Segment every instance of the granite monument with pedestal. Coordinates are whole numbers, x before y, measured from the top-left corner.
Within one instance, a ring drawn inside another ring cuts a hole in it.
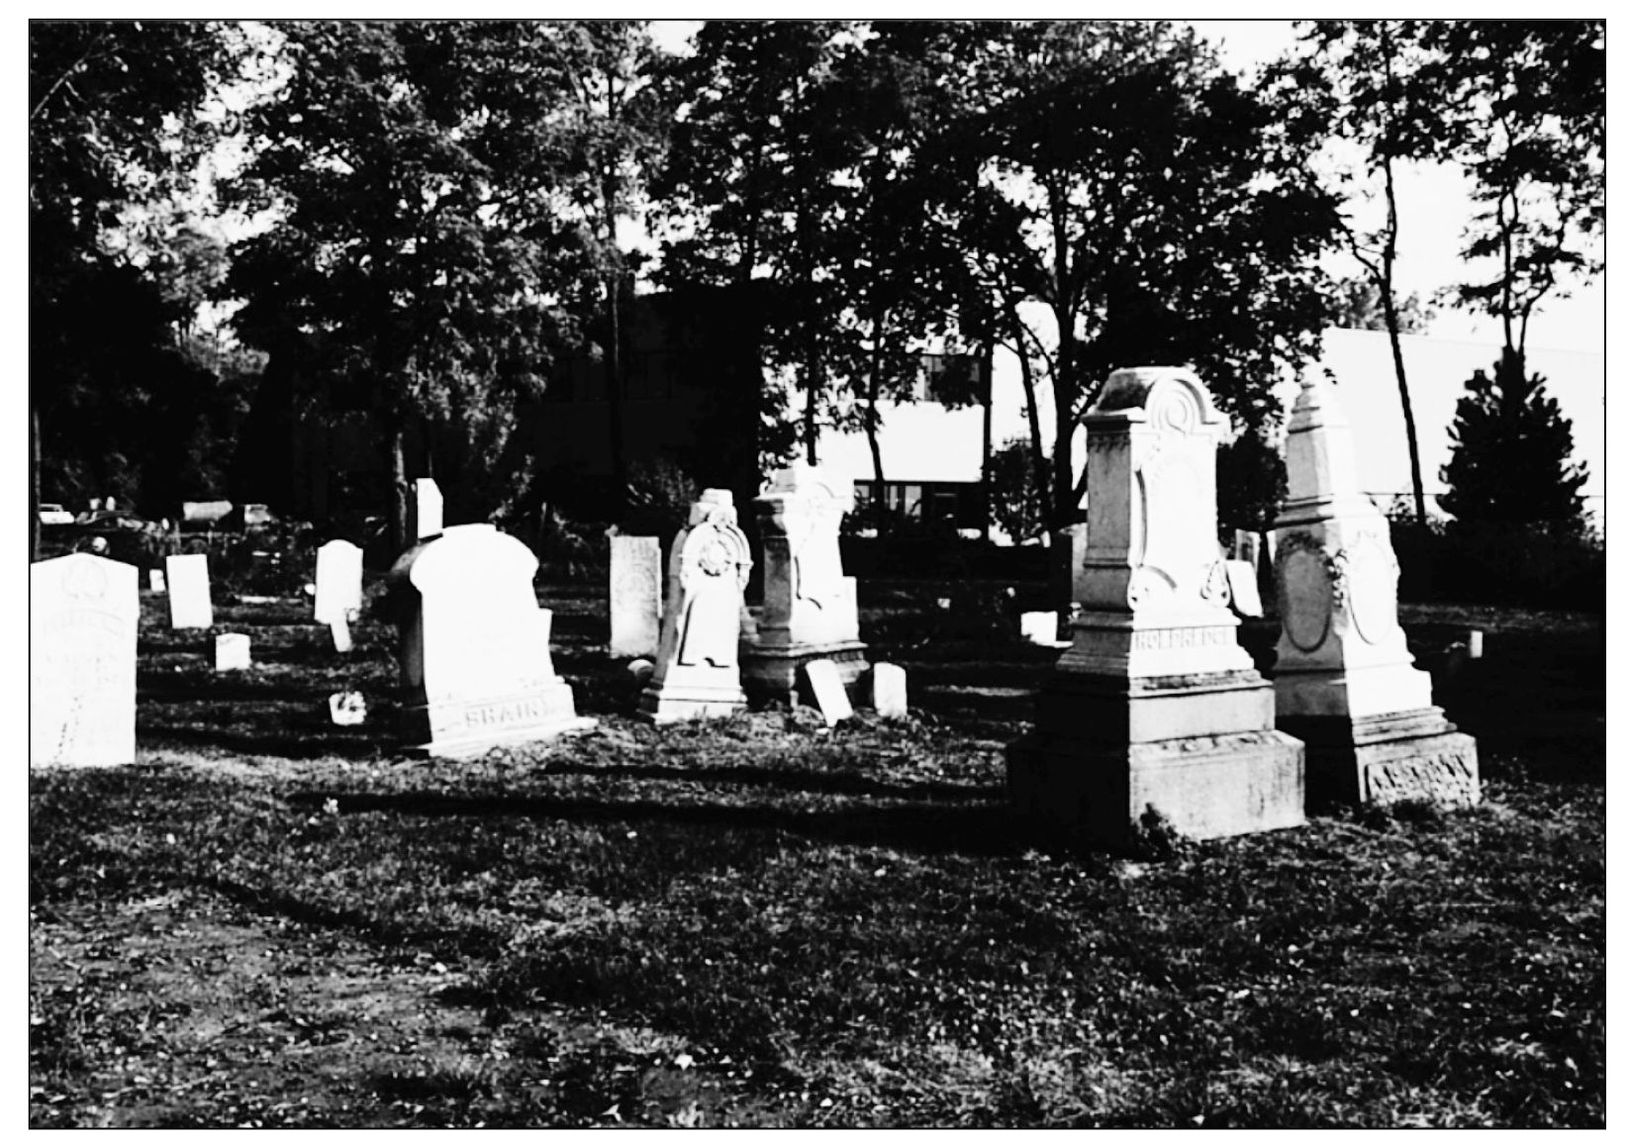
[[[456,757],[478,752],[499,743],[545,739],[594,726],[594,720],[577,716],[571,687],[555,673],[549,646],[552,612],[538,606],[532,586],[538,560],[524,544],[487,523],[452,526],[403,553],[390,572],[390,588],[397,596],[400,670],[404,693],[400,730],[408,746],[418,752]]]
[[[1307,375],[1292,412],[1288,438],[1288,498],[1275,523],[1277,604],[1282,624],[1275,673],[1277,726],[1307,742],[1307,801],[1314,806],[1425,799],[1446,806],[1472,805],[1481,798],[1475,740],[1457,731],[1432,702],[1431,676],[1415,667],[1397,613],[1398,568],[1386,519],[1360,488],[1350,424],[1331,382]]]
[[[1091,521],[1070,648],[1060,658],[1039,697],[1036,728],[1008,749],[1008,786],[1015,808],[1056,839],[1114,848],[1129,846],[1151,811],[1186,837],[1202,839],[1294,826],[1304,823],[1303,747],[1274,726],[1273,691],[1236,640],[1237,619],[1228,609],[1227,577],[1216,539],[1215,448],[1224,422],[1198,378],[1185,368],[1139,368],[1114,372],[1086,418]]]
[[[869,666],[859,637],[855,578],[843,574],[839,541],[842,518],[855,504],[852,482],[801,462],[776,472],[766,492],[755,500],[764,558],[763,605],[756,621],[756,633],[743,644],[742,683],[753,698],[781,698],[795,702],[799,694],[799,674],[811,661],[831,661],[845,688],[852,687]]]
[[[739,528],[731,492],[708,488],[691,508],[687,527],[676,536],[669,558],[668,584],[655,669],[640,696],[637,714],[643,720],[659,722],[728,715],[744,707],[739,654],[743,594],[752,563],[747,537]]]

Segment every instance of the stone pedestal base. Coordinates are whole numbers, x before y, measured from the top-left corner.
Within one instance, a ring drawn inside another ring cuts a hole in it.
[[[1316,808],[1367,803],[1390,804],[1411,800],[1427,801],[1449,808],[1473,805],[1481,800],[1476,742],[1445,719],[1440,708],[1432,706],[1423,709],[1359,718],[1296,716],[1278,718],[1278,728],[1305,741],[1307,804]]]
[[[739,688],[732,690],[715,687],[673,685],[653,682],[642,691],[634,716],[641,721],[659,723],[715,717],[726,717],[747,707],[744,695]]]
[[[559,681],[540,689],[505,697],[404,707],[400,713],[399,729],[409,752],[422,755],[455,758],[480,754],[493,746],[551,739],[562,734],[593,729],[598,721],[576,715],[573,692],[567,682]]]
[[[1058,672],[1040,695],[1036,730],[1008,747],[1008,788],[1015,810],[1033,820],[1054,843],[1078,843],[1113,849],[1129,848],[1141,819],[1150,807],[1182,835],[1197,840],[1298,826],[1305,822],[1304,749],[1300,741],[1274,729],[1273,688],[1255,670],[1247,669],[1214,673],[1133,678]]]
[[[1032,821],[1051,842],[1123,850],[1131,847],[1141,818],[1152,808],[1184,838],[1209,839],[1304,825],[1304,755],[1301,743],[1273,729],[1256,731],[1150,742],[1084,747],[1036,732],[1014,743],[1007,752],[1008,790],[1016,810]]]
[[[865,656],[867,645],[856,640],[828,643],[795,643],[784,645],[754,643],[741,645],[741,679],[744,690],[754,704],[777,700],[785,701],[794,706],[801,701],[813,701],[801,669],[810,662],[828,659],[835,664],[840,678],[851,699],[856,697],[856,683],[869,666]]]

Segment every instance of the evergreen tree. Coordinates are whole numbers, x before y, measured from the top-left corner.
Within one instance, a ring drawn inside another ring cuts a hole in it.
[[[1493,524],[1550,524],[1575,533],[1587,525],[1580,489],[1588,477],[1586,465],[1571,460],[1573,442],[1570,421],[1560,413],[1557,402],[1544,391],[1544,377],[1527,372],[1522,354],[1506,349],[1490,377],[1478,369],[1467,384],[1468,394],[1460,400],[1450,434],[1453,441],[1451,458],[1440,474],[1451,490],[1441,497],[1440,504],[1462,525]]]

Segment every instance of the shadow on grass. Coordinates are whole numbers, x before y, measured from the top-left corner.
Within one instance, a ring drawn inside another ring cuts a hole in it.
[[[547,796],[449,796],[441,794],[329,794],[320,792],[291,794],[289,802],[307,809],[334,800],[340,813],[384,812],[434,817],[517,817],[578,823],[664,823],[710,831],[721,829],[783,832],[824,843],[888,848],[921,854],[1012,855],[1026,850],[1024,834],[1003,803],[985,799],[982,803],[854,806],[832,811],[794,811],[767,805],[671,804],[648,800],[607,801]]]
[[[399,741],[382,728],[335,726],[312,713],[309,724],[285,719],[279,732],[257,732],[191,725],[142,725],[139,730],[143,747],[221,748],[239,754],[302,760],[336,757],[350,760],[371,758],[402,751]]]

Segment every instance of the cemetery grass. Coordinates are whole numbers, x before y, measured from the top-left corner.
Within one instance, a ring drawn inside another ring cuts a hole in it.
[[[317,705],[337,688],[361,688],[377,715],[393,680],[386,629],[364,621],[353,659],[337,662],[296,607],[222,607],[216,622],[254,635],[255,670],[218,676],[206,670],[202,636],[168,632],[144,598],[136,766],[30,774],[30,1124],[41,1126],[755,1125],[764,1126],[1602,1125],[1604,1120],[1604,688],[1599,624],[1561,615],[1405,613],[1449,715],[1479,738],[1486,803],[1455,815],[1413,808],[1316,817],[1305,829],[1200,844],[1152,839],[1139,859],[1037,851],[1002,811],[1002,747],[1021,732],[1051,654],[933,614],[932,602],[897,591],[865,612],[871,639],[909,669],[915,715],[901,724],[862,717],[830,731],[808,710],[755,713],[708,725],[649,728],[622,717],[633,691],[622,667],[603,658],[603,601],[556,596],[556,662],[601,728],[579,738],[452,762],[405,758],[380,724],[331,727]],[[1461,663],[1437,654],[1466,616],[1488,631],[1486,659]]]

